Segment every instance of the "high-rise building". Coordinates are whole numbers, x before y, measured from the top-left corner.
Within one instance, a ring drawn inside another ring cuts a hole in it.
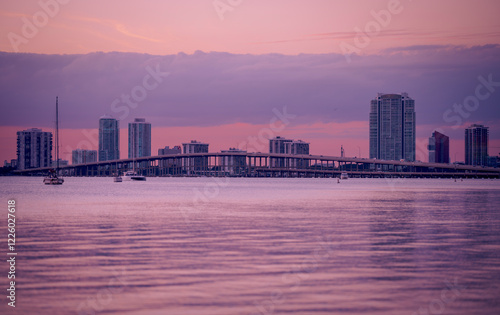
[[[295,140],[297,141],[293,141],[290,145],[290,154],[299,155],[309,155],[309,143],[305,142],[301,140]]]
[[[378,93],[377,98],[371,101],[370,110],[370,158],[389,160],[400,160],[415,161],[415,101],[409,97],[407,93],[397,94],[388,94]]]
[[[208,157],[199,156],[201,157],[191,157],[183,159],[183,167],[187,175],[191,175],[196,174],[200,175],[208,170]],[[182,144],[183,150],[183,154],[204,153],[208,153],[209,148],[209,144],[196,141],[197,140],[192,140],[191,142]]]
[[[449,137],[436,131],[435,131],[429,139],[428,149],[429,153],[429,163],[450,163],[449,154]]]
[[[41,129],[33,128],[26,130],[17,132],[17,169],[22,170],[32,168],[47,167],[51,167],[52,155],[52,132],[43,132]]]
[[[291,154],[290,149],[291,151],[291,143],[294,141],[290,139],[286,139],[280,136],[278,136],[274,138],[269,140],[269,153],[282,154]]]
[[[465,129],[465,165],[482,166],[488,166],[488,140],[489,132],[488,128],[483,125],[474,124],[469,127]]]
[[[277,136],[274,138],[269,140],[269,153],[274,154],[291,154],[291,145],[294,140],[283,138],[285,137]],[[290,160],[286,158],[282,157],[270,157],[270,167],[286,168],[290,166]]]
[[[109,116],[105,116],[100,117],[99,124],[99,148],[98,157],[99,161],[115,160],[120,158],[119,149],[119,121]]]
[[[242,175],[246,169],[246,155],[247,151],[245,151],[235,148],[231,148],[228,150],[222,150],[221,153],[238,153],[242,155],[233,155],[233,154],[225,156],[219,156],[219,162],[220,168],[224,173],[225,175],[236,176]]]
[[[180,163],[178,159],[160,159],[158,162],[158,166],[163,170],[161,175],[168,174],[173,174],[174,170],[173,169],[178,167],[182,165],[182,161]],[[175,147],[171,148],[168,146],[164,147],[166,148],[162,148],[158,149],[158,156],[167,155],[178,154],[182,153],[182,150],[180,146],[173,146]]]
[[[269,140],[269,152],[272,154],[308,155],[309,155],[309,143],[299,140],[294,141],[294,140],[284,138],[280,136],[278,136]],[[270,165],[273,167],[286,167],[301,168],[305,168],[309,166],[309,160],[299,160],[294,158],[270,157]]]
[[[72,151],[72,163],[73,165],[78,164],[97,162],[97,151],[95,150],[89,150],[77,149]]]
[[[305,142],[301,140],[295,140],[297,141],[293,141],[290,145],[290,154],[297,155],[309,155],[309,143]],[[308,159],[303,159],[293,158],[295,159],[291,159],[291,167],[300,169],[304,169],[309,167],[310,165],[310,160]]]
[[[128,124],[128,158],[135,158],[142,157],[151,156],[151,123],[146,122],[144,118],[135,118],[134,122]]]

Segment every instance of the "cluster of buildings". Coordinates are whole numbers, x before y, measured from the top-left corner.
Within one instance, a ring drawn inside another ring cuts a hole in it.
[[[370,158],[386,160],[396,160],[415,161],[416,145],[415,101],[406,93],[398,94],[387,94],[379,93],[375,99],[371,100],[370,107],[369,130],[370,142],[369,146]],[[465,129],[465,165],[498,167],[498,157],[488,155],[488,139],[489,133],[488,128],[482,125],[474,124]],[[435,130],[429,139],[428,145],[429,163],[450,163],[449,150],[449,137]]]
[[[377,97],[370,102],[369,127],[369,157],[373,159],[415,161],[416,141],[415,100],[409,97],[407,93],[397,94],[388,94],[378,93]],[[52,159],[53,137],[51,132],[45,132],[40,129],[33,128],[17,132],[17,158],[10,161],[5,161],[4,166],[8,166],[22,170],[31,168],[50,167],[56,164]],[[120,159],[119,140],[119,121],[109,116],[104,116],[99,119],[99,150],[91,150],[77,149],[72,151],[72,164],[80,164]],[[477,166],[498,166],[498,157],[488,157],[488,127],[474,124],[465,130],[465,164]],[[135,118],[133,122],[128,124],[128,158],[132,159],[142,157],[151,156],[151,124],[143,118]],[[279,136],[269,140],[269,154],[309,155],[309,143],[299,140],[286,139]],[[449,137],[435,130],[429,139],[428,150],[430,163],[450,163],[449,150]],[[159,155],[198,153],[208,153],[209,144],[193,141],[178,146],[157,149]],[[291,167],[304,168],[309,166],[309,160],[289,159],[276,157],[271,160],[271,167]],[[222,165],[240,165],[245,166],[245,151],[233,148],[221,152],[242,153],[242,156],[234,155],[219,158],[228,160],[220,161]],[[188,172],[203,168],[208,162],[205,157],[184,158],[183,166]],[[59,165],[67,165],[68,161],[59,160]]]

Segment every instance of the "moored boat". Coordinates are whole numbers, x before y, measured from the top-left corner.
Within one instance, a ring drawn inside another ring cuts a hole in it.
[[[124,175],[124,179],[127,180],[141,181],[145,181],[146,179],[146,177],[142,175],[140,175],[133,171],[127,171]]]

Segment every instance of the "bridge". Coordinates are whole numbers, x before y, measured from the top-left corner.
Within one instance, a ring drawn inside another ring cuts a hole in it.
[[[225,176],[244,177],[336,177],[345,171],[351,177],[389,177],[474,178],[500,178],[500,168],[450,164],[397,161],[316,155],[300,155],[238,152],[222,152],[218,153],[206,153],[178,154],[144,157],[133,159],[124,159],[73,165],[61,166],[59,170],[61,176],[115,176],[134,169],[137,173],[147,176],[214,176],[221,177]],[[47,174],[52,168],[48,167],[14,171],[17,175],[40,176]]]

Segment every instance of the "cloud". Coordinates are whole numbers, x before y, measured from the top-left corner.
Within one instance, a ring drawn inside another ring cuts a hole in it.
[[[87,32],[89,31],[89,26],[98,25],[104,26],[110,29],[112,29],[128,37],[135,38],[152,42],[159,43],[163,42],[163,40],[152,38],[137,34],[128,30],[127,26],[121,23],[116,20],[110,19],[100,19],[88,17],[76,16],[71,16],[71,20],[83,22],[89,24],[84,27],[81,27],[80,29]],[[101,31],[92,31],[92,33],[97,36],[102,37]]]
[[[55,96],[59,96],[61,108],[61,122],[65,128],[96,128],[100,116],[106,113],[120,117],[124,125],[136,117],[144,117],[158,127],[213,126],[237,123],[266,124],[273,115],[272,109],[288,107],[288,112],[298,115],[293,124],[340,123],[368,120],[370,100],[379,92],[408,92],[416,101],[417,123],[437,128],[450,125],[443,120],[443,113],[473,94],[478,83],[478,77],[492,75],[494,81],[500,81],[500,47],[495,45],[474,47],[450,46],[420,46],[404,47],[366,56],[356,56],[349,65],[340,54],[302,55],[291,56],[276,54],[254,55],[240,55],[220,52],[168,55],[164,56],[130,53],[95,53],[80,55],[52,55],[0,53],[0,102],[2,109],[0,124],[6,126],[50,127],[53,122],[53,107]],[[479,108],[462,121],[500,121],[500,87],[489,98],[481,101]],[[168,72],[168,76],[161,76],[158,83],[151,77],[145,81],[146,77],[155,71]],[[138,103],[129,96],[134,93],[142,99]],[[131,106],[124,101],[127,97],[131,100]]]

